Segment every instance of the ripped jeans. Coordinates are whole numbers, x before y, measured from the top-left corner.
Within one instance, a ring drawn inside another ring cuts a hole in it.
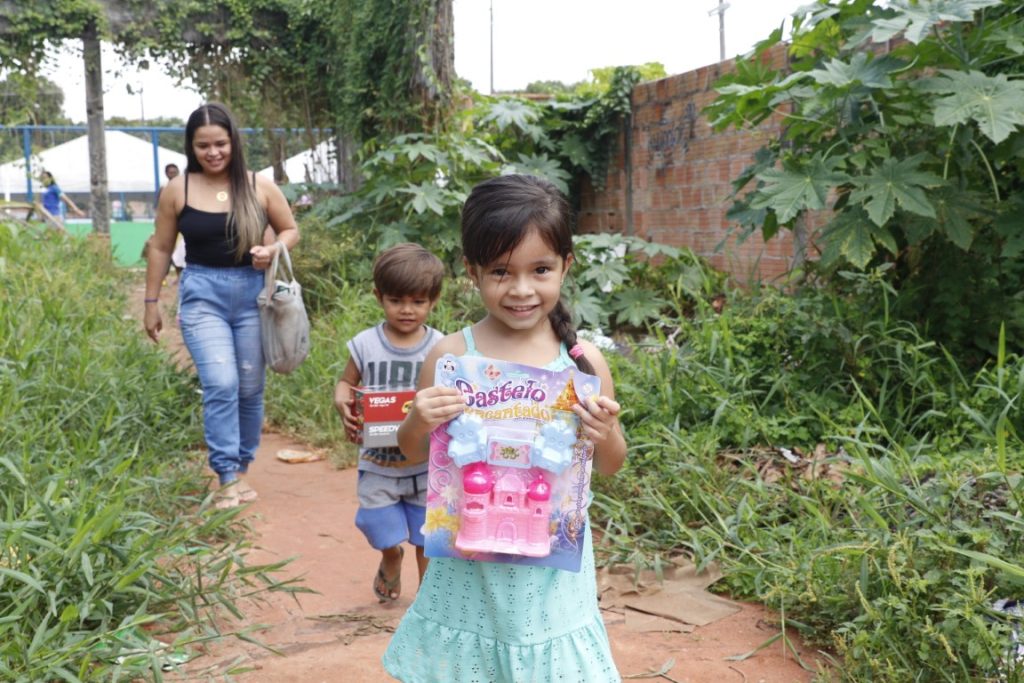
[[[229,483],[248,470],[259,444],[263,419],[263,397],[265,374],[257,300],[264,283],[264,274],[250,267],[220,268],[188,264],[181,275],[179,292],[181,332],[195,365],[202,386],[204,429],[211,469],[217,473],[221,486]]]

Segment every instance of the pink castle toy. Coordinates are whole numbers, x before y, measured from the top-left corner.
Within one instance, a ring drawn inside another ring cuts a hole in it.
[[[542,474],[536,471],[508,468],[503,468],[497,473],[485,463],[475,462],[463,469],[464,500],[462,504],[460,529],[455,541],[455,547],[464,552],[494,552],[539,557],[549,556],[551,539],[549,528],[551,511],[551,487]]]

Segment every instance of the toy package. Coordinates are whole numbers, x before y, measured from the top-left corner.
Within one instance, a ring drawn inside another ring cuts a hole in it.
[[[409,411],[416,392],[408,389],[404,390],[379,387],[354,387],[354,414],[362,416],[363,424],[360,444],[367,448],[384,448],[397,446],[397,430]]]
[[[579,418],[570,410],[574,404],[599,394],[600,380],[573,367],[557,371],[474,356],[445,355],[437,361],[434,384],[453,387],[463,392],[467,406],[464,413],[431,434],[424,551],[428,557],[454,557],[483,561],[546,566],[579,572],[584,535],[588,533],[587,514],[593,443],[578,436]]]

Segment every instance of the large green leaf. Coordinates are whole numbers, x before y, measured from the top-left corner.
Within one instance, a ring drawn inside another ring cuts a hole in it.
[[[516,99],[504,99],[492,104],[488,113],[482,119],[483,123],[494,122],[500,131],[503,131],[511,125],[525,132],[540,116],[538,111],[522,100]]]
[[[868,55],[863,52],[857,52],[848,63],[840,59],[832,59],[825,64],[823,69],[815,69],[808,73],[818,84],[845,87],[859,83],[870,88],[890,88],[892,84],[888,74],[903,67],[905,63],[890,56],[886,56],[868,61]]]
[[[904,209],[915,214],[935,218],[935,209],[922,188],[940,185],[942,180],[933,174],[919,170],[919,166],[925,155],[916,155],[900,161],[893,158],[886,158],[873,172],[853,179],[857,187],[851,194],[850,201],[863,203],[872,221],[879,226],[884,225],[894,214],[897,203]]]
[[[567,158],[572,164],[583,167],[586,167],[592,155],[587,143],[583,140],[581,136],[575,133],[570,133],[561,140],[559,145],[561,154]]]
[[[660,315],[662,308],[668,305],[667,301],[660,297],[654,296],[650,290],[637,288],[629,288],[613,295],[611,306],[618,322],[626,322],[635,327],[640,327],[650,320],[657,319]]]
[[[937,210],[938,228],[957,246],[967,252],[975,236],[975,228],[971,221],[981,215],[981,207],[976,197],[970,193],[952,189],[948,189],[936,194],[935,199],[935,205]]]
[[[588,289],[580,289],[575,292],[567,294],[566,298],[570,309],[578,320],[581,327],[601,327],[604,323],[606,306],[603,293]]]
[[[562,193],[569,194],[568,180],[572,176],[560,166],[558,161],[545,155],[534,155],[518,154],[518,161],[506,164],[501,171],[503,175],[516,173],[536,176],[546,179],[554,184]]]
[[[624,262],[621,258],[610,257],[602,261],[592,261],[587,266],[586,271],[587,277],[603,290],[607,291],[622,284],[629,279],[629,272]]]
[[[816,210],[824,208],[828,192],[837,185],[846,181],[848,177],[837,169],[842,160],[832,158],[826,159],[819,154],[801,166],[791,162],[780,169],[769,169],[759,173],[757,177],[766,184],[759,190],[750,205],[754,209],[771,208],[778,214],[780,223],[788,222],[804,209]]]
[[[409,161],[415,161],[420,158],[430,161],[436,162],[444,156],[436,145],[421,141],[417,141],[406,145],[402,149],[402,151]]]
[[[996,143],[1002,142],[1024,122],[1024,80],[1009,81],[1006,74],[987,75],[978,71],[961,72],[944,70],[941,75],[921,85],[920,89],[928,92],[949,93],[946,97],[938,98],[935,103],[934,118],[936,126],[950,126],[975,121],[983,134]]]
[[[996,232],[1002,239],[1003,244],[1001,254],[1002,258],[1013,259],[1019,257],[1024,251],[1024,204],[1024,196],[1018,194],[1009,198],[1003,204],[1000,212],[993,223]]]
[[[412,207],[418,215],[430,210],[440,216],[444,215],[446,196],[444,190],[431,181],[416,185],[412,185],[399,189],[399,192],[412,194]]]
[[[897,251],[897,244],[891,233],[886,228],[877,226],[872,222],[863,210],[853,209],[838,215],[823,231],[821,239],[825,244],[822,261],[824,265],[831,265],[842,257],[858,268],[864,268],[876,253],[876,243],[880,244],[893,254]]]
[[[873,26],[871,37],[875,42],[886,42],[903,31],[907,40],[915,44],[920,43],[933,27],[940,22],[970,22],[976,10],[999,5],[1002,0],[890,0],[888,7],[894,12],[892,16],[876,19],[871,22]]]

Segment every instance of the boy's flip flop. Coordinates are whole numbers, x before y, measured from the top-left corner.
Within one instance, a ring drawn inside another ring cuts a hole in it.
[[[372,585],[373,591],[380,603],[397,600],[401,593],[401,562],[404,557],[404,548],[399,545],[400,557],[399,573],[390,579],[386,578],[383,567],[384,561],[382,559]],[[393,598],[391,593],[395,593]]]

